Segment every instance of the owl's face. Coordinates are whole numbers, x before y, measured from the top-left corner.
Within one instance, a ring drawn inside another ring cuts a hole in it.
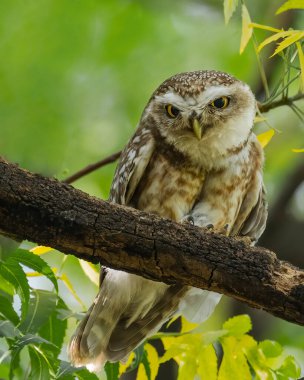
[[[247,140],[252,127],[256,109],[256,101],[249,87],[244,83],[224,73],[212,71],[200,71],[196,72],[179,74],[167,80],[156,90],[143,114],[143,118],[148,116],[153,118],[154,123],[163,137],[178,150],[191,156],[196,155],[199,161],[201,155],[222,156],[228,151],[241,145]]]

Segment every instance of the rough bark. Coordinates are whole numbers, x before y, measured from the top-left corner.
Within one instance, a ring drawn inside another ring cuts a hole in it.
[[[66,184],[23,170],[0,158],[0,233],[17,240],[27,239],[42,245],[50,246],[64,252],[92,262],[98,262],[111,267],[135,273],[154,280],[170,283],[177,282],[222,293],[242,301],[254,307],[261,308],[272,314],[295,323],[304,324],[304,272],[288,263],[278,260],[275,253],[260,247],[250,247],[245,242],[201,230],[191,225],[186,226],[126,207],[112,204],[90,196]]]

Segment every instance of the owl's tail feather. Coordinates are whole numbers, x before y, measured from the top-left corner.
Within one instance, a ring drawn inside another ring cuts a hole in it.
[[[188,288],[180,285],[167,285],[153,282],[131,274],[122,274],[127,277],[127,283],[121,284],[125,279],[121,277],[120,286],[116,287],[115,281],[105,280],[93,304],[88,311],[85,317],[80,323],[69,345],[69,353],[71,361],[75,366],[85,366],[92,371],[97,371],[108,361],[113,362],[124,360],[139,344],[158,330],[164,322],[168,320],[176,311],[181,297],[187,292]],[[136,283],[133,289],[127,286],[130,282],[132,278],[132,284]],[[127,291],[121,294],[122,289]]]

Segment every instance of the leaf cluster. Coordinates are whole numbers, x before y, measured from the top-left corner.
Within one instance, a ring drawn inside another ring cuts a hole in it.
[[[251,322],[248,315],[240,315],[227,320],[220,330],[205,332],[202,324],[189,331],[185,331],[189,324],[184,318],[182,332],[178,334],[159,334],[150,339],[160,338],[166,351],[163,356],[159,357],[154,347],[148,342],[142,348],[142,355],[140,360],[138,352],[130,357],[128,363],[120,366],[119,375],[132,369],[137,365],[138,369],[137,379],[154,380],[158,372],[159,365],[171,359],[175,360],[178,365],[178,380],[198,379],[219,380],[234,380],[238,379],[247,380],[277,380],[298,379],[301,373],[300,368],[293,357],[286,354],[279,343],[269,340],[258,342],[247,333],[251,330]],[[115,380],[119,377],[111,377],[110,380]]]
[[[69,380],[74,378],[83,379],[98,379],[96,375],[91,374],[87,370],[73,368],[68,362],[59,359],[67,329],[67,316],[72,314],[58,293],[58,280],[54,272],[45,260],[30,251],[18,249],[6,257],[3,253],[0,262],[0,340],[3,347],[8,347],[0,353],[0,376],[10,380],[19,378],[48,380],[53,379]],[[28,268],[35,271],[35,275],[41,275],[49,280],[54,290],[35,289],[29,285],[28,277],[33,275]]]

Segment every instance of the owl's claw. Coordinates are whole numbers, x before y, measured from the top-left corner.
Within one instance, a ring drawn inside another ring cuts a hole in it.
[[[190,215],[187,216],[182,219],[182,224],[188,225],[191,224],[189,225],[194,225],[194,218]]]
[[[210,230],[214,230],[214,225],[212,224],[208,224],[208,226],[207,224],[205,228],[209,229]]]
[[[229,224],[224,225],[226,226],[221,227],[217,227],[212,224],[208,224],[204,227],[206,229],[210,232],[218,233],[223,235],[228,236],[229,232]]]

